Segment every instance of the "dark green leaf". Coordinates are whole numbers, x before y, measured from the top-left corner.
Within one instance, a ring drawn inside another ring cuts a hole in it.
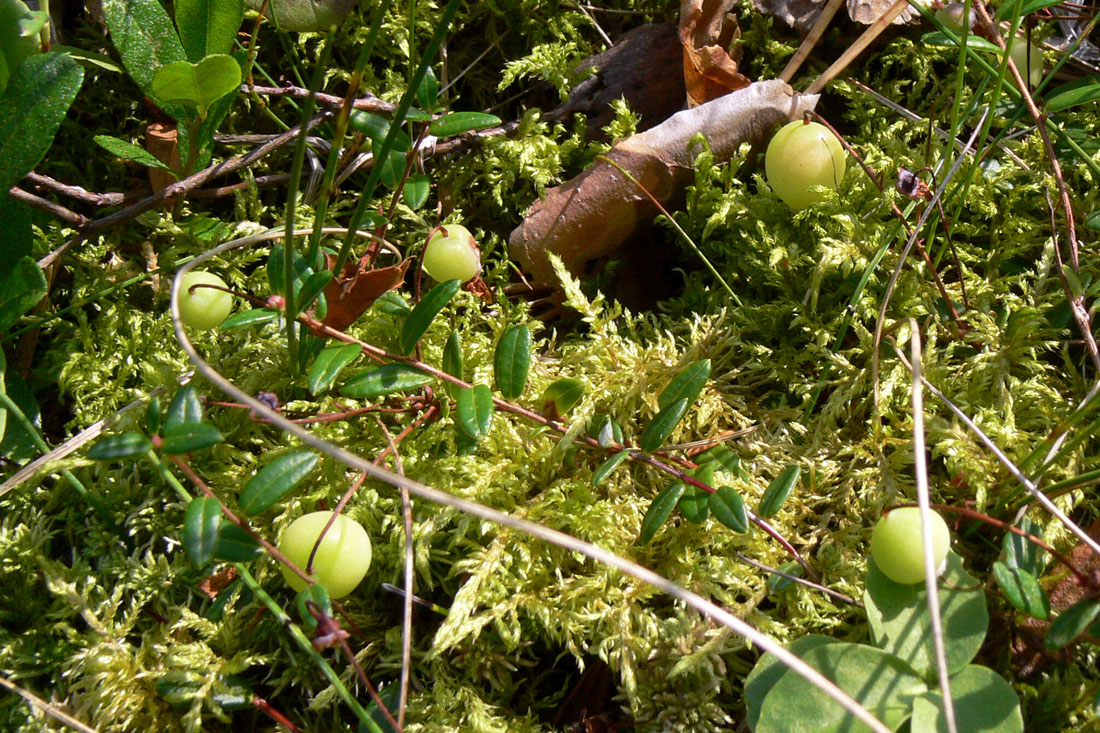
[[[221,505],[215,497],[200,496],[192,499],[185,512],[182,542],[193,565],[199,568],[205,567],[212,559],[217,542],[222,519]]]
[[[266,269],[270,292],[286,296],[285,287],[284,251],[282,243],[272,246]],[[301,287],[301,281],[313,273],[305,258],[295,251],[292,256],[294,271],[293,283],[294,293],[300,292]]]
[[[1033,541],[1014,533],[1006,533],[1003,540],[1003,546],[1005,558],[1005,564],[1009,569],[1018,568],[1036,577],[1041,576],[1047,560],[1047,552]],[[1024,516],[1017,527],[1022,531],[1038,538],[1042,538],[1042,527],[1037,523]]]
[[[799,563],[792,561],[788,561],[776,568],[782,575],[775,573],[770,574],[767,581],[767,586],[769,594],[776,594],[780,593],[793,585],[796,582],[785,576],[792,576],[801,578],[804,574],[804,570]]]
[[[605,415],[605,419],[598,432],[596,438],[599,446],[606,449],[616,445],[622,445],[623,441],[622,430],[618,423]]]
[[[0,453],[13,463],[21,465],[40,455],[37,439],[42,428],[41,409],[31,387],[16,371],[11,370],[4,374],[4,359],[0,357],[0,394],[4,393],[6,387],[7,395],[31,425],[29,429],[22,420],[16,419],[9,420],[5,431],[4,426],[6,410],[0,408],[0,435],[4,436],[0,444]]]
[[[1018,17],[1023,17],[1044,9],[1050,7],[1061,4],[1062,0],[1025,0],[1020,6]],[[1000,6],[997,11],[995,16],[995,20],[999,21],[1012,19],[1017,5],[1013,2],[1007,2]]]
[[[171,455],[194,452],[214,445],[224,440],[223,436],[214,426],[207,423],[188,423],[165,429],[163,436],[162,450],[166,453]]]
[[[327,31],[345,19],[355,4],[355,0],[272,0],[268,5],[267,17],[283,30],[297,32],[316,32]],[[262,0],[249,0],[249,5],[255,9],[260,7]]]
[[[257,558],[263,554],[263,550],[259,543],[237,525],[223,521],[218,537],[218,541],[213,554],[213,560],[224,562],[248,562]]]
[[[396,392],[409,391],[428,384],[433,380],[431,376],[412,367],[401,364],[388,364],[377,367],[373,367],[357,373],[341,387],[340,394],[346,397],[361,399],[369,399]]]
[[[0,5],[0,93],[2,93],[12,72],[28,57],[40,51],[39,31],[49,20],[49,14],[40,10],[31,10],[23,3],[16,0],[1,0]]]
[[[689,403],[687,399],[682,398],[673,402],[661,410],[645,428],[639,438],[639,445],[645,452],[652,452],[657,451],[671,434],[676,426],[688,410]]]
[[[431,183],[429,177],[424,174],[413,174],[408,177],[403,187],[403,195],[405,202],[411,209],[415,210],[421,208],[426,202],[430,193]]]
[[[462,284],[459,280],[450,280],[437,285],[416,305],[403,324],[399,342],[402,353],[407,354],[411,353],[419,340],[431,325],[439,313],[454,296]]]
[[[512,325],[505,329],[497,344],[494,355],[494,372],[497,388],[505,399],[515,399],[521,396],[526,386],[531,356],[532,337],[529,329],[524,325]]]
[[[490,389],[485,385],[479,384],[469,388],[463,389],[457,399],[457,426],[468,436],[475,439],[479,439],[487,435],[490,429],[494,412],[492,395]]]
[[[152,396],[146,410],[145,418],[146,429],[149,435],[155,435],[159,433],[161,425],[161,404],[158,396]]]
[[[797,465],[792,465],[783,470],[769,485],[761,499],[757,513],[761,518],[769,518],[777,514],[799,481],[801,471],[801,467]]]
[[[957,42],[944,33],[939,31],[935,31],[924,35],[921,40],[926,45],[942,47],[957,47],[961,41]],[[1000,54],[1000,49],[990,41],[970,33],[967,37],[966,44],[969,48],[979,51],[983,51]]]
[[[265,308],[255,308],[250,310],[237,313],[231,315],[220,324],[219,329],[224,331],[236,328],[260,325],[276,321],[279,317],[279,313],[271,309]]]
[[[111,39],[127,70],[146,96],[153,97],[152,80],[157,70],[171,63],[186,60],[185,52],[171,20],[158,0],[103,0],[101,6]],[[164,110],[174,117],[179,113],[178,109]]]
[[[175,171],[157,158],[153,154],[141,147],[120,139],[106,135],[96,135],[93,139],[95,143],[108,152],[121,159],[164,170],[176,175]]]
[[[175,19],[181,41],[189,59],[196,62],[209,55],[229,53],[232,49],[236,35],[241,26],[244,10],[243,0],[174,0]]]
[[[404,119],[405,121],[414,122],[429,122],[433,119],[433,115],[423,110],[416,107],[410,107],[406,113]]]
[[[282,455],[264,467],[253,477],[249,480],[239,496],[239,506],[246,515],[253,516],[264,512],[279,501],[311,472],[320,460],[320,456],[309,449]]]
[[[471,131],[493,127],[501,124],[501,119],[495,115],[477,112],[455,112],[443,116],[431,122],[429,126],[429,133],[440,138],[450,137]]]
[[[629,450],[622,450],[613,454],[599,465],[593,473],[591,483],[592,487],[597,487],[616,469],[625,461],[629,458],[630,454]]]
[[[748,477],[741,464],[740,456],[724,444],[720,444],[706,451],[697,458],[697,462],[701,465],[707,463],[713,463],[735,476],[746,480]]]
[[[388,119],[361,110],[357,110],[352,113],[349,119],[349,124],[352,128],[361,133],[371,141],[372,145],[381,145],[389,132],[391,124]],[[412,143],[409,137],[402,131],[398,129],[391,144],[391,152],[404,153],[411,149]]]
[[[196,64],[183,60],[171,63],[159,69],[151,81],[151,88],[155,99],[166,103],[196,108],[200,117],[205,117],[210,106],[219,99],[236,91],[240,86],[242,77],[240,66],[234,58],[225,53],[205,57]]]
[[[1018,568],[1009,568],[1004,563],[996,562],[993,567],[993,574],[998,584],[1011,604],[1019,610],[1036,619],[1044,620],[1048,617],[1050,609],[1048,598],[1035,577],[1029,573]]]
[[[67,55],[58,53],[43,53],[27,58],[13,73],[4,92],[0,97],[0,192],[5,194],[37,165],[51,145],[55,135],[82,83],[83,69]]]
[[[1061,649],[1070,643],[1086,630],[1100,612],[1100,598],[1084,598],[1060,613],[1051,624],[1044,641],[1046,647],[1051,650]]]
[[[88,452],[88,458],[95,460],[115,460],[145,453],[152,449],[152,443],[145,435],[135,432],[128,432],[119,434],[106,436],[97,441]]]
[[[771,654],[767,653],[760,657],[745,681],[744,688],[744,697],[746,704],[746,720],[750,730],[755,730],[763,702],[769,692],[786,672],[788,668]],[[796,639],[784,648],[801,658],[808,649],[827,644],[837,643],[835,639],[821,635],[809,634]]]
[[[583,397],[585,390],[585,385],[581,380],[569,377],[564,377],[556,380],[547,387],[543,394],[542,399],[543,412],[551,419],[557,420],[566,415]]]
[[[371,306],[386,314],[397,317],[404,317],[412,312],[412,308],[399,293],[393,291],[389,291],[378,297]]]
[[[395,189],[403,177],[406,165],[406,153],[391,149],[387,155],[382,155],[382,148],[381,143],[375,143],[372,149],[375,161],[374,166],[379,169],[380,176],[379,180],[388,188]]]
[[[1095,231],[1100,231],[1100,211],[1097,211],[1090,214],[1085,218],[1084,223],[1085,226]]]
[[[668,519],[686,489],[686,484],[678,481],[668,486],[655,497],[642,520],[637,544],[645,545],[653,538],[658,530]]]
[[[721,486],[708,497],[711,512],[719,522],[736,532],[743,533],[749,530],[750,525],[741,495],[734,488],[727,486]]]
[[[0,293],[0,333],[6,332],[24,315],[46,296],[47,286],[45,276],[32,257],[23,257],[15,262],[6,273],[0,276],[0,285],[3,289]],[[4,165],[0,160],[0,166]]]
[[[400,703],[400,685],[392,683],[379,691],[379,697],[388,710],[392,713],[397,710]],[[367,713],[379,727],[383,733],[397,733],[377,704],[373,699],[367,707]],[[367,733],[369,729],[360,721],[358,733]]]
[[[171,670],[166,673],[155,682],[155,688],[159,696],[173,707],[187,706],[199,692],[205,684],[205,675],[195,670]]]
[[[445,373],[461,380],[464,379],[464,356],[462,352],[462,344],[460,335],[457,330],[453,330],[447,340],[442,357],[442,368]],[[444,386],[451,399],[456,399],[463,388],[447,381]]]
[[[319,612],[326,616],[332,616],[333,612],[330,595],[325,587],[319,583],[309,584],[297,594],[295,604],[303,627],[311,632],[317,628],[318,621],[309,608],[309,604],[314,604]]]
[[[1023,733],[1024,725],[1017,694],[1009,683],[990,669],[976,665],[969,665],[950,678],[950,689],[956,721],[956,730],[971,733]],[[947,733],[948,729],[941,692],[931,690],[915,698],[910,730],[925,733]]]
[[[1049,91],[1044,106],[1045,111],[1052,113],[1067,109],[1072,107],[1100,100],[1100,73],[1089,76],[1061,85]]]
[[[169,406],[165,422],[165,430],[186,424],[203,422],[203,409],[202,402],[193,384],[189,383],[178,390]]]
[[[434,72],[430,66],[425,69],[425,73],[417,89],[416,99],[420,107],[430,112],[435,109],[438,102],[438,83]]]
[[[296,294],[295,303],[295,311],[294,317],[303,312],[311,305],[314,299],[321,295],[324,289],[333,278],[333,273],[329,270],[324,270],[309,275],[303,282],[300,288]]]
[[[4,193],[0,193],[0,230],[6,235],[0,238],[0,257],[5,262],[13,263],[32,255],[33,235],[31,218],[32,212],[27,206]],[[5,290],[9,274],[5,272],[0,272],[0,293]]]
[[[690,484],[685,490],[677,505],[684,517],[694,523],[703,523],[708,517],[710,512],[709,505],[710,492]]]
[[[356,359],[361,352],[361,347],[357,344],[340,344],[325,348],[316,358],[309,371],[308,378],[310,392],[314,395],[318,395],[330,388],[344,368]]]
[[[686,399],[689,405],[695,401],[709,378],[712,364],[708,358],[691,364],[671,381],[661,393],[658,398],[659,409],[663,409],[680,399]]]

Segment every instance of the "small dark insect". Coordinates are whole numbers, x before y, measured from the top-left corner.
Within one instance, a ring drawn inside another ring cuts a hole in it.
[[[277,412],[279,409],[279,400],[276,394],[266,391],[259,391],[256,396],[257,400],[272,410]],[[250,415],[253,420],[260,420],[261,418],[254,411],[250,411]]]
[[[896,190],[903,195],[912,200],[929,200],[931,197],[931,191],[928,185],[914,173],[904,168],[899,167],[898,176],[898,181],[896,185]]]

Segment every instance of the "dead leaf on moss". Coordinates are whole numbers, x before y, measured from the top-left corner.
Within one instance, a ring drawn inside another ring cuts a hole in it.
[[[739,72],[740,48],[735,49],[733,58],[728,50],[740,36],[736,16],[729,12],[735,0],[681,0],[679,36],[683,49],[683,65],[688,107],[692,108],[750,84],[750,79]]]
[[[324,290],[327,303],[327,311],[323,324],[341,332],[358,319],[374,302],[378,297],[402,284],[406,272],[413,259],[407,258],[397,265],[381,268],[366,269],[365,262],[345,264],[343,275],[332,279]],[[326,258],[328,269],[333,266],[335,258],[329,254]]]
[[[548,258],[549,252],[559,256],[569,271],[578,275],[589,261],[613,254],[635,230],[650,223],[658,210],[643,192],[609,162],[598,161],[565,184],[547,190],[543,198],[532,204],[523,222],[510,234],[510,253],[539,283],[556,284],[556,278]],[[688,143],[697,132],[706,136],[717,161],[728,161],[743,143],[763,142],[778,124],[797,117],[815,106],[817,95],[799,95],[782,80],[761,81],[690,110],[678,113],[656,127],[621,141],[606,156],[632,174],[661,203],[672,201],[692,179],[692,166],[699,149],[688,150]]]
[[[753,0],[754,7],[762,13],[779,18],[804,35],[808,33],[827,3],[826,0]],[[892,3],[888,0],[847,0],[846,4],[850,18],[855,22],[870,26],[887,11]],[[920,18],[920,12],[910,6],[894,20],[892,24],[902,24]]]
[[[847,0],[847,7],[849,15],[853,21],[867,25],[873,24],[893,6],[893,0]],[[920,12],[911,6],[902,11],[891,23],[897,26],[921,18]]]

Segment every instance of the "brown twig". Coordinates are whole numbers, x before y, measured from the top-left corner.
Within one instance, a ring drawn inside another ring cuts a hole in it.
[[[251,90],[259,94],[271,96],[284,96],[297,99],[304,99],[309,97],[311,93],[308,89],[289,84],[279,87],[271,87],[242,85],[241,90],[245,92]],[[354,109],[389,115],[396,109],[397,105],[382,100],[372,95],[357,98],[351,103]],[[337,109],[343,105],[345,98],[341,96],[321,93],[316,93],[316,102],[320,105]]]
[[[79,186],[64,183],[43,174],[37,173],[32,171],[25,176],[24,180],[30,183],[37,189],[45,189],[97,207],[118,205],[140,198],[142,194],[138,192],[121,193],[117,192],[97,193],[89,191]]]
[[[45,211],[78,228],[88,225],[89,219],[56,203],[37,196],[17,187],[12,187],[7,194],[13,199],[24,203],[32,207]]]

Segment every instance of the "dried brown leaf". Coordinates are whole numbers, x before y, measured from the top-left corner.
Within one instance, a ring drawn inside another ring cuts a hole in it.
[[[360,317],[373,303],[378,297],[402,284],[406,272],[412,260],[408,258],[397,265],[382,268],[366,269],[363,262],[345,265],[343,275],[330,281],[324,290],[327,303],[327,312],[322,324],[338,330],[342,331]],[[335,258],[330,255],[326,257],[329,269],[333,266]]]
[[[750,80],[738,71],[738,59],[733,58],[727,50],[740,35],[736,17],[730,12],[735,0],[682,0],[681,5],[679,36],[683,49],[683,67],[689,109],[738,89],[748,86]]]

